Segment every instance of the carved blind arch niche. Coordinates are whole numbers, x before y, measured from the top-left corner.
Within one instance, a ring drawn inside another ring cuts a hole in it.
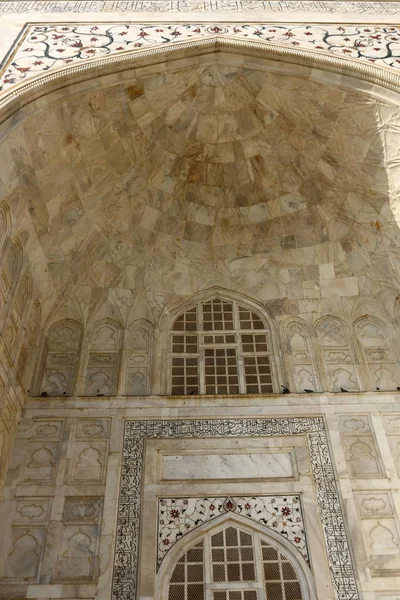
[[[8,205],[3,202],[0,206],[0,256],[2,255],[6,241],[9,236],[11,232],[11,220],[10,211]]]
[[[284,325],[288,351],[287,355],[289,364],[288,369],[291,379],[290,389],[299,393],[303,393],[307,389],[314,391],[321,391],[319,380],[309,327],[306,322],[299,318],[293,318],[286,321]]]
[[[164,392],[174,395],[257,394],[275,393],[280,391],[280,382],[284,380],[277,350],[279,346],[273,321],[262,307],[241,295],[216,288],[212,288],[180,302],[165,313],[161,323],[161,350],[158,355],[159,364],[163,367],[168,361],[168,372],[164,376],[163,386]]]
[[[5,324],[3,336],[6,347],[13,359],[17,348],[17,338],[26,319],[31,305],[31,299],[33,290],[31,273],[27,271],[20,280]]]
[[[88,361],[86,373],[85,394],[91,396],[102,395],[107,396],[116,394],[123,334],[122,327],[119,323],[111,319],[104,319],[94,323],[91,331]]]
[[[320,319],[316,324],[324,367],[327,390],[333,392],[339,392],[343,389],[350,391],[356,391],[360,390],[360,382],[358,370],[356,364],[355,353],[350,338],[347,325],[342,321],[335,317],[328,316]]]
[[[43,363],[44,365],[43,375],[40,392],[45,392],[50,396],[67,396],[73,394],[75,385],[76,372],[79,354],[82,332],[80,324],[69,319],[64,319],[53,324],[48,331],[45,342]]]
[[[9,239],[5,246],[0,273],[0,314],[4,314],[17,284],[22,265],[22,252],[21,245],[18,239],[12,240]]]
[[[125,346],[125,394],[134,396],[149,395],[151,392],[150,386],[151,364],[151,354],[153,339],[153,325],[148,321],[144,319],[140,319],[132,322],[128,327]]]
[[[17,371],[22,383],[26,389],[31,378],[31,368],[33,361],[33,350],[39,336],[41,321],[41,303],[37,300],[33,303],[26,322],[23,329],[22,336],[21,345],[17,362]]]
[[[395,362],[393,351],[387,329],[383,322],[374,317],[369,316],[365,316],[355,321],[354,326],[367,364],[370,379],[368,387],[374,390],[396,390],[400,380]]]
[[[314,583],[309,567],[302,557],[296,552],[284,538],[258,524],[250,522],[237,515],[224,515],[181,538],[162,564],[157,579],[155,600],[268,600],[276,598],[282,600],[307,600],[315,598]]]

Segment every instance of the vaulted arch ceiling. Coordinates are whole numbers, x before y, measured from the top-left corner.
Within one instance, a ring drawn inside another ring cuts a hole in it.
[[[173,61],[81,84],[30,105],[21,119],[6,130],[1,143],[5,160],[1,175],[1,195],[11,208],[15,233],[30,232],[27,244],[50,312],[70,295],[76,297],[84,317],[91,318],[105,301],[117,308],[124,318],[144,301],[150,312],[159,312],[166,301],[216,284],[239,290],[278,308],[284,314],[295,314],[302,299],[335,296],[346,278],[345,296],[378,295],[379,287],[394,288],[399,284],[396,263],[399,236],[391,202],[396,192],[387,172],[395,174],[397,157],[394,143],[398,120],[398,107],[351,88],[326,83],[290,68],[278,73],[277,64],[221,53]]]

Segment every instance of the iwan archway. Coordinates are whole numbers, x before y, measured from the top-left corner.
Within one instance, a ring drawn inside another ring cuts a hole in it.
[[[17,434],[7,479],[1,585],[9,597],[45,597],[75,598],[78,585],[87,598],[156,598],[159,500],[200,503],[225,498],[257,500],[269,518],[288,532],[295,497],[301,498],[311,569],[304,597],[355,600],[381,576],[396,587],[399,540],[392,482],[397,478],[399,356],[396,305],[398,293],[397,119],[397,75],[388,70],[325,55],[218,37],[85,63],[33,79],[4,100],[1,146],[6,157],[1,175],[4,229],[2,245],[2,372],[4,409],[2,413],[3,475]],[[17,432],[17,423],[24,401],[26,410]]]

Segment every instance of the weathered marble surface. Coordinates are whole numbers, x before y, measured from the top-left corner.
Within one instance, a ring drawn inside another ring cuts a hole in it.
[[[228,455],[214,454],[167,456],[163,456],[162,463],[162,478],[168,480],[183,479],[187,480],[206,479],[245,479],[287,477],[291,477],[293,473],[290,456],[289,454],[270,454]]]
[[[1,171],[0,353],[2,386],[0,435],[3,475],[26,393],[40,391],[44,380],[47,393],[65,393],[66,397],[29,399],[13,452],[0,510],[2,542],[0,595],[4,598],[110,598],[124,420],[197,419],[199,428],[211,419],[249,419],[248,432],[256,418],[324,416],[360,586],[367,600],[396,599],[400,585],[399,547],[400,403],[397,389],[399,304],[398,109],[391,97],[345,79],[326,78],[319,72],[279,65],[223,53],[149,67],[69,88],[31,104],[1,129]],[[158,542],[156,529],[158,498],[223,496],[301,495],[318,600],[334,599],[309,453],[302,433],[262,438],[226,436],[148,440],[144,452],[143,522],[140,570],[140,597],[154,598]],[[254,301],[276,331],[276,361],[294,393],[286,396],[175,398],[150,395],[167,370],[169,311],[202,293],[236,295],[246,304]],[[267,449],[273,455],[294,455],[294,477],[250,481],[160,480],[160,453],[175,455],[205,452],[211,446],[215,455],[252,457]],[[336,394],[303,391],[313,384],[316,390],[336,390]],[[132,444],[131,457],[141,458],[142,449]],[[145,388],[148,396],[128,396]]]
[[[123,416],[128,419],[187,419],[232,418],[264,418],[269,415],[291,419],[292,415],[325,416],[334,463],[362,591],[367,598],[395,598],[400,575],[398,560],[399,536],[399,483],[396,467],[398,461],[388,442],[399,430],[400,405],[395,394],[342,395],[282,396],[269,401],[267,411],[265,399],[240,399],[214,398],[185,400],[163,398],[67,399],[40,399],[28,401],[18,434],[3,500],[0,504],[3,567],[0,591],[2,597],[13,597],[17,589],[19,597],[84,598],[109,598],[112,568],[122,441]],[[144,529],[141,539],[140,596],[153,597],[159,551],[156,526],[160,498],[216,498],[224,494],[238,499],[249,497],[249,507],[256,497],[269,495],[291,506],[289,496],[301,495],[309,551],[319,599],[334,599],[326,559],[306,438],[302,435],[255,437],[226,436],[185,439],[152,439],[146,445],[142,504]],[[214,454],[237,457],[285,455],[290,447],[298,472],[295,478],[264,479],[219,482],[194,480],[166,481],[159,468],[159,457],[205,453],[212,446]],[[47,446],[58,442],[62,444],[54,464],[54,483],[42,484],[34,477],[27,481],[25,475],[28,464],[42,476],[40,464],[32,466],[31,443]],[[99,460],[107,472],[105,480],[95,481],[89,469],[77,483],[69,465],[79,453],[76,449],[78,442],[89,449],[105,442],[110,450],[101,457],[87,454],[88,463],[95,471]],[[355,436],[368,442],[373,436],[376,454],[384,466],[383,473],[371,471],[369,455],[360,454],[358,459],[365,472],[360,476],[354,473],[351,456],[346,453],[346,438]],[[273,499],[268,518],[273,519]],[[167,539],[167,526],[163,525],[163,536]],[[267,449],[273,454],[259,454]]]

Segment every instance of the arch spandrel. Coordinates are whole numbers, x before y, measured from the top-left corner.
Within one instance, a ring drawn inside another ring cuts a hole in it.
[[[315,586],[310,568],[304,559],[284,537],[262,525],[251,521],[239,515],[228,513],[204,524],[181,538],[169,552],[164,560],[158,573],[155,584],[155,600],[164,600],[168,597],[167,590],[174,567],[191,548],[202,546],[204,552],[204,545],[212,536],[217,535],[229,528],[233,528],[243,532],[251,537],[256,536],[261,540],[261,544],[269,545],[288,560],[294,569],[300,584],[302,594],[300,600],[316,600]],[[258,569],[262,568],[262,563],[255,565]],[[256,561],[260,560],[256,553]],[[211,584],[207,583],[207,589]]]
[[[0,78],[0,94],[5,96],[4,106],[25,87],[31,92],[37,82],[46,83],[46,71],[53,71],[52,78],[75,77],[78,71],[102,69],[105,73],[110,62],[125,64],[133,57],[150,54],[154,51],[168,53],[177,49],[216,44],[233,49],[242,47],[264,54],[269,58],[315,67],[315,63],[319,62],[329,71],[340,73],[354,71],[362,79],[369,81],[378,80],[387,87],[395,89],[398,66],[395,48],[388,53],[383,40],[388,33],[387,28],[381,26],[369,27],[349,26],[341,30],[330,24],[313,27],[309,25],[292,25],[272,23],[246,24],[194,24],[166,23],[162,26],[133,24],[121,25],[125,30],[113,36],[111,24],[97,24],[90,35],[85,27],[65,25],[49,25],[27,28],[11,60],[4,65]],[[57,54],[58,48],[51,45],[60,38],[69,56]],[[391,27],[391,36],[400,36],[398,28]],[[356,34],[358,44],[351,45],[352,37]],[[36,61],[30,60],[29,53],[33,51]],[[42,52],[45,45],[48,52]],[[372,43],[374,52],[369,50]]]

